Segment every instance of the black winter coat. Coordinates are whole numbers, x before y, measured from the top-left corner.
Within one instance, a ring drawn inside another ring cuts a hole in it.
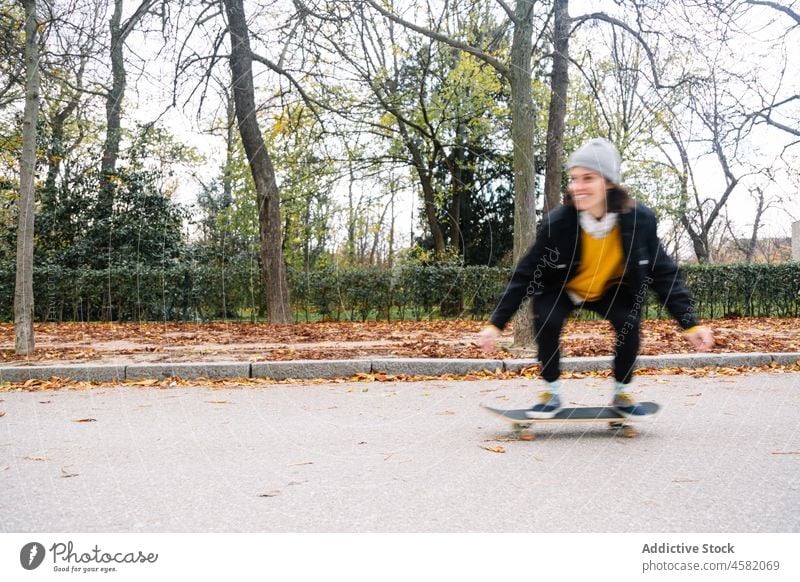
[[[574,206],[562,205],[549,213],[540,225],[535,242],[519,262],[490,320],[492,324],[502,329],[517,311],[524,297],[534,297],[547,293],[565,292],[566,283],[577,275],[581,256],[581,241],[578,212]],[[638,305],[637,318],[643,305],[648,287],[652,287],[662,302],[684,330],[697,325],[691,297],[677,266],[665,250],[657,235],[657,219],[650,209],[639,203],[633,203],[619,215],[623,252],[623,273],[621,284],[628,287]]]

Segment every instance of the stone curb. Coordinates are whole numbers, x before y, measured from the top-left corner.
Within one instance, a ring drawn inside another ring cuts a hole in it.
[[[371,372],[371,362],[367,360],[295,360],[291,361],[282,361],[253,363],[251,367],[251,378],[269,378],[277,380],[296,379],[306,379],[350,377],[360,373],[367,374]]]
[[[125,380],[162,379],[176,376],[186,379],[193,379],[203,377],[211,379],[238,378],[249,378],[251,374],[251,364],[247,362],[206,362],[206,363],[142,364],[125,366]]]
[[[367,360],[304,360],[265,362],[215,362],[113,365],[0,366],[0,382],[24,382],[30,380],[48,380],[55,377],[81,381],[102,382],[149,379],[162,379],[175,376],[186,379],[269,378],[277,380],[294,379],[321,379],[346,378],[359,374],[382,373],[393,375],[413,375],[436,376],[447,374],[460,375],[487,370],[491,372],[499,369],[514,373],[539,363],[534,359],[494,360],[490,359],[397,359]],[[636,367],[660,369],[680,367],[684,368],[754,366],[768,365],[774,362],[780,365],[794,365],[800,363],[800,353],[735,353],[731,354],[678,354],[659,356],[639,356]],[[606,356],[591,358],[562,358],[561,363],[562,370],[583,372],[607,370],[612,366],[612,357]]]
[[[777,353],[775,354],[769,354],[773,361],[780,365],[795,365],[800,363],[800,353]]]
[[[402,359],[384,359],[371,361],[371,373],[384,373],[390,375],[410,375],[435,376],[448,374],[461,375],[486,370],[493,371],[504,368],[503,360],[479,359],[445,359],[406,358]]]
[[[52,366],[0,366],[0,382],[25,382],[29,380],[48,380],[55,377],[60,378],[67,378],[78,381],[90,381],[103,382],[124,381],[126,377],[125,366],[113,365],[56,365]]]
[[[653,368],[658,369],[678,367],[724,367],[747,366],[758,366],[769,365],[773,360],[771,354],[761,353],[735,353],[731,354],[690,354],[655,356],[640,356],[637,361],[638,368]]]
[[[609,356],[602,356],[600,357],[575,357],[561,358],[560,362],[562,371],[581,372],[599,371],[610,369],[613,363],[613,358]],[[504,360],[505,371],[515,373],[517,373],[526,368],[540,364],[538,360],[533,358],[526,359],[522,359]]]

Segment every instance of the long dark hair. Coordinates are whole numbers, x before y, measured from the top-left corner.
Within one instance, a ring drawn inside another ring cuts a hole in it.
[[[610,186],[607,191],[607,211],[616,213],[625,212],[631,209],[635,205],[635,201],[624,187],[607,181],[607,184]],[[571,193],[567,190],[564,196],[564,200],[563,204],[566,206],[574,206],[574,201]]]

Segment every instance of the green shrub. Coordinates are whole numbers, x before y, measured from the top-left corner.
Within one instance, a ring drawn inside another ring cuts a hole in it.
[[[35,316],[38,321],[160,321],[164,320],[203,321],[224,318],[255,318],[263,315],[263,286],[257,264],[227,263],[224,270],[208,261],[188,259],[181,261],[175,259],[159,267],[117,263],[111,270],[71,269],[47,263],[37,265],[34,270]],[[489,316],[511,275],[507,269],[492,267],[447,265],[424,265],[411,263],[391,270],[374,267],[329,267],[311,272],[288,270],[292,306],[298,319],[360,320],[401,318],[428,319],[440,317],[485,319]],[[732,316],[800,317],[800,262],[780,264],[685,265],[681,270],[692,293],[697,316],[704,319]],[[0,264],[0,320],[13,320],[14,263]],[[642,311],[646,318],[670,317],[652,293]]]

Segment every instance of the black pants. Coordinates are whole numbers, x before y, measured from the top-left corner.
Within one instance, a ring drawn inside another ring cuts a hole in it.
[[[617,381],[626,384],[630,382],[640,344],[640,306],[636,306],[631,291],[624,285],[615,285],[598,301],[584,303],[581,307],[595,312],[611,322],[615,331],[615,347],[614,374]],[[533,299],[534,326],[538,348],[538,355],[542,366],[541,375],[548,382],[554,381],[560,377],[560,356],[559,341],[564,322],[576,306],[572,302],[564,290],[553,293],[545,293]]]

